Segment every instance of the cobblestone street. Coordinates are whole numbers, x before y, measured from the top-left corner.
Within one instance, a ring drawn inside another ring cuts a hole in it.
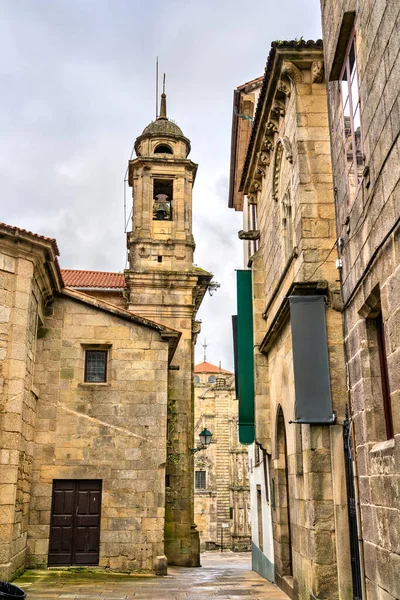
[[[251,570],[251,553],[204,553],[202,557],[202,568],[182,568],[170,567],[168,577],[131,576],[120,574],[105,574],[101,572],[57,571],[28,571],[14,583],[27,591],[27,600],[47,600],[54,599],[87,600],[97,599],[112,600],[143,600],[147,599],[166,600],[177,600],[190,599],[205,600],[210,598],[252,600],[288,600],[283,592]]]

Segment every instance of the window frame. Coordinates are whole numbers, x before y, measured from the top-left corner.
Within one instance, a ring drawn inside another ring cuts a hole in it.
[[[155,175],[152,180],[153,213],[152,221],[166,221],[170,222],[174,221],[174,207],[173,203],[174,199],[174,191],[175,186],[173,177],[167,177],[159,176]],[[157,218],[156,205],[158,203],[163,203],[169,206],[169,214],[167,213],[167,218],[163,218],[161,219]],[[167,196],[164,200],[159,200],[158,198],[159,194]],[[157,192],[158,187],[161,191]]]
[[[385,328],[381,309],[378,314],[372,319],[371,319],[374,323],[379,360],[380,375],[382,391],[382,402],[385,424],[387,441],[394,438],[394,433],[393,414],[391,401],[390,386],[385,339]]]
[[[361,101],[359,83],[359,79],[355,29],[353,28],[349,38],[339,78],[339,85],[342,113],[343,149],[346,166],[346,173],[347,193],[348,197],[347,204],[349,210],[357,198],[363,182],[363,173],[359,177],[357,165],[357,150],[354,123],[354,115],[359,110],[360,130],[360,149],[363,171],[365,166],[365,161],[363,149],[363,137],[361,121]],[[354,192],[353,197],[351,194],[350,181],[346,145],[345,107],[348,102],[350,111],[350,131],[352,147],[353,161],[353,176],[357,178],[357,184],[354,188]],[[354,55],[355,75],[357,82],[357,107],[354,111],[353,104],[353,93],[354,89],[352,86],[350,56],[352,47],[354,47]],[[343,93],[343,83],[346,79],[342,79],[347,76],[347,102],[344,102]]]
[[[172,148],[169,144],[163,143],[159,143],[154,147],[153,154],[166,154],[173,155],[174,153]],[[168,150],[166,152],[162,150],[159,150],[159,148],[168,148]]]
[[[84,356],[84,383],[89,384],[104,384],[108,382],[108,364],[109,360],[108,353],[108,349],[102,348],[87,347],[83,349],[85,353]],[[94,352],[101,353],[105,355],[104,368],[104,379],[100,381],[92,381],[88,379],[88,354]]]
[[[198,490],[206,490],[207,488],[207,477],[206,473],[207,473],[205,469],[199,469],[195,470],[195,489]],[[201,474],[199,473],[203,474],[204,481],[204,485],[202,486],[198,486],[197,474]]]

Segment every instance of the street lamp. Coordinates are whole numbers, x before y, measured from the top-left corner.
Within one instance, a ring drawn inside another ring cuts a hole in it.
[[[204,428],[199,435],[200,440],[201,444],[196,448],[192,449],[190,449],[190,453],[193,454],[199,451],[207,449],[211,442],[212,437],[212,433],[206,428]]]

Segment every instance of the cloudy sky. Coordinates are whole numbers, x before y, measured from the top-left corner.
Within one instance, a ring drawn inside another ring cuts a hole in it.
[[[242,249],[236,233],[241,227],[241,215],[227,208],[232,100],[233,88],[262,74],[271,43],[274,39],[321,38],[319,0],[167,0],[0,0],[0,220],[56,238],[60,248],[61,267],[123,271],[126,261],[123,200],[123,183],[126,166],[135,139],[154,117],[155,109],[154,75],[155,59],[159,55],[160,72],[167,72],[168,112],[192,141],[191,159],[200,164],[194,191],[194,233],[197,245],[195,263],[213,272],[221,287],[212,297],[206,296],[199,315],[203,323],[196,358],[202,360],[201,342],[207,337],[207,360],[232,369],[231,314],[236,313],[235,268],[242,268]]]

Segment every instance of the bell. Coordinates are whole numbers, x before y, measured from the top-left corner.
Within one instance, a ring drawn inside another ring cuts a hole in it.
[[[154,206],[154,212],[156,220],[167,220],[169,219],[170,211],[170,206],[168,202],[162,201],[155,201]]]

